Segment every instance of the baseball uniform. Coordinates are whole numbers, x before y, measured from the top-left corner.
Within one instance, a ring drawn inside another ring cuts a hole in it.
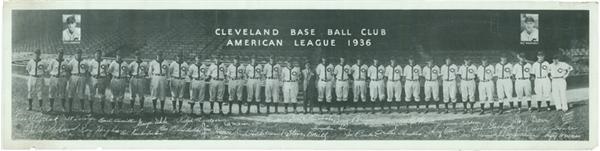
[[[442,92],[443,94],[443,101],[446,103],[450,101],[455,102],[456,102],[456,93],[457,95],[456,88],[456,75],[458,71],[458,67],[453,64],[449,65],[445,64],[441,67],[441,71],[443,82]]]
[[[131,62],[129,66],[131,79],[129,85],[130,83],[130,91],[132,99],[131,102],[131,106],[133,109],[133,105],[136,97],[140,97],[140,108],[143,109],[144,104],[144,97],[147,90],[146,89],[148,74],[147,69],[148,71],[148,65],[145,61],[137,60],[139,61],[135,61]]]
[[[350,70],[350,66],[348,65],[343,65],[339,64],[335,66],[334,70],[335,80],[336,78],[335,85],[336,97],[337,101],[347,101],[349,88]]]
[[[34,97],[38,99],[38,100],[42,100],[42,90],[44,86],[45,85],[44,80],[45,71],[47,70],[47,66],[45,66],[45,62],[41,59],[32,59],[27,63],[26,70],[29,76],[27,82],[28,91],[27,93],[27,97],[29,101],[29,110],[31,110],[32,106],[32,101]]]
[[[166,96],[167,78],[168,64],[163,60],[160,61],[154,60],[149,64],[148,73],[151,78],[150,85],[151,89],[150,91],[153,98],[152,100],[153,102],[153,106],[156,112],[156,101],[157,99],[161,101],[161,110],[163,109],[164,105],[164,101]]]
[[[48,90],[51,103],[51,110],[53,110],[53,105],[54,99],[61,99],[63,102],[63,106],[66,98],[66,92],[68,73],[68,61],[64,59],[53,59],[49,61],[48,71],[51,77],[50,76],[49,83],[49,90]]]
[[[512,73],[516,79],[515,84],[515,89],[517,98],[521,101],[527,100],[527,101],[531,100],[531,79],[530,81],[531,73],[531,64],[524,62],[522,63],[518,63],[514,65]]]
[[[368,70],[368,74],[370,79],[369,88],[370,90],[371,102],[375,102],[377,100],[383,100],[385,97],[384,83],[383,82],[385,74],[385,68],[381,65],[377,65],[379,66],[370,66]]]
[[[269,103],[270,102],[278,102],[279,100],[279,88],[280,82],[279,84],[280,72],[281,68],[279,64],[272,64],[268,63],[263,66],[264,76],[266,77],[265,90],[265,101]]]
[[[242,101],[243,87],[245,82],[243,78],[244,77],[244,73],[245,67],[238,64],[230,64],[228,68],[226,73],[228,80],[229,97],[229,101]],[[250,98],[250,93],[248,93],[249,98]],[[250,86],[250,82],[248,86],[249,88]],[[248,101],[251,101],[251,99],[248,99]]]
[[[206,74],[207,70],[207,66],[203,64],[191,64],[189,70],[188,74],[192,80],[191,79],[190,97],[191,101],[196,102],[200,102],[205,101],[206,84],[207,84],[205,81],[207,76]]]
[[[362,102],[366,102],[367,98],[366,97],[366,93],[367,87],[366,89],[367,72],[369,67],[364,64],[360,65],[356,64],[352,66],[353,84],[353,96],[354,102],[358,102],[359,98]]]
[[[89,84],[90,102],[90,109],[94,108],[93,107],[93,99],[96,98],[100,100],[100,111],[104,113],[104,108],[106,96],[106,90],[108,87],[110,83],[110,79],[108,71],[108,67],[110,66],[110,61],[105,60],[101,59],[102,60],[93,59],[95,60],[90,60],[88,61],[90,69],[90,73],[91,77],[87,83]]]
[[[573,70],[572,66],[564,62],[556,62],[558,63],[553,63],[549,65],[550,75],[552,79],[552,101],[553,99],[556,106],[556,109],[559,110],[567,111],[568,109],[567,99],[566,94],[566,88],[567,86],[566,79],[569,75],[569,73]]]
[[[509,63],[504,64],[500,63],[497,63],[495,69],[495,75],[497,78],[496,84],[497,94],[499,100],[508,101],[512,101],[513,91],[513,85],[511,77],[512,75],[513,67],[514,66]]]
[[[224,83],[223,81],[225,77],[225,65],[221,64],[216,64],[214,63],[209,66],[208,70],[208,74],[211,79],[210,83],[210,87],[209,91],[210,95],[210,101],[215,102],[215,101],[219,102],[223,101],[224,87]]]
[[[287,103],[296,103],[297,101],[298,90],[300,74],[300,69],[297,67],[289,68],[291,67],[285,67],[287,68],[283,68],[281,74],[281,78],[283,82],[283,92],[284,102]]]
[[[539,62],[532,63],[534,64],[531,67],[531,74],[535,75],[534,88],[536,99],[538,101],[543,101],[541,100],[550,101],[551,88],[550,80],[548,76],[550,72],[549,67],[549,63],[545,61],[541,62],[537,61]]]
[[[494,99],[493,96],[494,84],[492,80],[493,80],[494,72],[495,69],[493,65],[489,65],[485,66],[479,66],[477,72],[477,77],[479,80],[479,84],[478,88],[479,92],[479,100],[483,102],[487,102],[492,103]]]
[[[391,66],[393,65],[388,65],[385,70],[385,74],[387,78],[387,84],[386,82],[387,88],[387,102],[392,102],[395,98],[396,102],[401,100],[402,88],[401,78],[403,73],[403,69],[401,65],[397,65]]]
[[[326,102],[331,102],[332,96],[332,87],[333,83],[332,79],[334,78],[333,75],[334,66],[330,64],[326,66],[322,64],[318,64],[316,68],[316,73],[318,77],[319,82],[318,83],[318,101],[322,103],[324,96],[326,100]]]
[[[468,101],[474,102],[475,100],[475,86],[476,88],[475,79],[474,81],[477,68],[475,65],[471,64],[472,65],[463,65],[459,67],[459,71],[458,74],[460,75],[461,79],[460,88],[462,100],[464,102],[470,102]]]
[[[422,72],[422,68],[420,66],[415,64],[416,65],[408,65],[404,67],[403,75],[404,75],[406,81],[405,82],[405,101],[407,102],[411,101],[412,98],[414,98],[414,101],[419,102],[420,100],[420,95],[419,97],[420,91],[420,87],[419,76],[420,78]]]
[[[434,101],[439,101],[439,80],[438,80],[440,73],[440,69],[437,65],[434,65],[430,66],[424,66],[422,71],[422,75],[426,81],[425,82],[424,88],[425,94],[425,101],[428,101],[433,98]]]
[[[252,101],[253,100],[256,102],[261,102],[260,99],[260,86],[262,71],[262,66],[258,64],[249,64],[248,66],[247,64],[245,71],[247,79],[248,79],[247,90],[248,101]]]
[[[108,72],[112,75],[112,78],[110,82],[111,90],[113,97],[114,98],[110,101],[122,101],[124,96],[125,89],[127,85],[127,79],[129,75],[128,64],[124,61],[114,61],[110,64]]]

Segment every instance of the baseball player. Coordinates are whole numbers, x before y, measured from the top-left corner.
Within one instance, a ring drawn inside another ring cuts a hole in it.
[[[265,88],[265,100],[267,108],[267,113],[270,113],[270,105],[273,104],[275,108],[275,109],[277,113],[278,106],[275,104],[279,102],[279,87],[280,83],[279,82],[281,66],[275,62],[275,58],[271,56],[267,64],[263,65],[263,75],[266,79]]]
[[[447,58],[445,59],[445,63],[441,68],[441,72],[443,83],[442,92],[443,90],[443,97],[446,111],[444,112],[447,113],[449,112],[448,102],[452,102],[452,107],[455,112],[454,112],[456,115],[456,93],[457,95],[456,86],[457,80],[456,76],[458,72],[458,67],[454,64],[452,64],[452,62],[451,58]]]
[[[564,62],[560,61],[560,54],[558,54],[553,57],[553,63],[549,65],[550,73],[550,75],[552,79],[552,99],[556,102],[554,102],[556,106],[556,110],[566,112],[569,108],[567,103],[566,90],[567,85],[566,80],[573,68],[572,66]]]
[[[422,68],[422,77],[424,77],[425,81],[424,87],[425,95],[425,101],[426,101],[425,105],[428,110],[430,103],[427,102],[433,99],[435,105],[438,112],[439,114],[439,82],[440,68],[436,65],[433,64],[433,57],[432,59],[431,57],[427,59],[427,65]],[[424,112],[426,113],[429,111],[427,110]]]
[[[206,83],[207,74],[206,76],[207,68],[207,66],[202,63],[202,57],[196,54],[195,59],[195,63],[190,65],[188,75],[191,80],[190,87],[190,109],[191,109],[190,113],[194,114],[194,106],[196,102],[199,104],[199,112],[200,114],[204,113],[203,110],[203,103],[205,101]],[[241,112],[241,110],[238,111]]]
[[[397,65],[395,59],[390,59],[390,63],[386,68],[385,73],[387,81],[386,83],[387,91],[387,102],[392,103],[395,98],[396,102],[400,102],[401,98],[402,90],[402,85],[401,81],[403,72],[403,69],[401,65]],[[392,105],[390,104],[389,107],[390,111],[392,109]],[[400,110],[400,106],[396,106],[399,108]]]
[[[71,73],[70,79],[68,83],[68,91],[70,99],[69,100],[69,110],[67,111],[71,112],[72,110],[72,106],[74,98],[75,99],[80,99],[80,101],[83,107],[84,102],[85,94],[84,96],[85,88],[85,82],[88,68],[86,63],[82,57],[82,51],[78,50],[77,54],[75,59],[71,60],[68,65],[69,69],[70,69]]]
[[[316,86],[315,85],[315,73],[311,66],[310,62],[306,62],[304,68],[303,70],[302,68],[302,74],[301,78],[303,81],[304,101],[304,105],[303,109],[305,114],[308,113],[312,113],[313,109],[312,106],[314,105],[313,102],[315,100],[314,96],[315,92],[314,91]]]
[[[148,73],[150,75],[151,79],[150,83],[152,100],[153,105],[153,109],[156,114],[157,111],[157,100],[161,101],[160,102],[160,109],[164,114],[164,103],[166,95],[167,77],[168,66],[167,62],[165,62],[162,56],[162,52],[160,52],[156,55],[156,59],[151,62],[150,61]]]
[[[100,103],[100,110],[102,114],[106,110],[104,109],[106,100],[106,90],[110,83],[110,79],[109,75],[108,68],[111,62],[103,59],[103,53],[101,50],[97,50],[95,54],[95,59],[89,61],[90,73],[91,77],[89,82],[90,102],[89,104],[90,108],[90,113],[92,112],[94,99],[95,98],[99,99]]]
[[[45,63],[41,58],[41,51],[38,49],[34,51],[35,57],[28,62],[26,68],[26,70],[29,75],[27,83],[28,88],[28,92],[27,96],[28,100],[28,106],[29,104],[28,110],[32,110],[34,95],[39,101],[39,106],[41,110],[43,103],[42,93],[42,89],[44,85],[44,77],[45,69],[48,68],[44,65]]]
[[[471,64],[471,59],[469,58],[465,58],[464,63],[463,65],[459,67],[459,71],[458,75],[459,75],[461,80],[460,87],[461,95],[464,109],[463,114],[466,114],[468,110],[468,105],[470,101],[471,108],[471,111],[469,112],[473,113],[475,98],[475,88],[476,86],[475,79],[477,67],[475,65]]]
[[[377,59],[375,57],[373,60],[373,64],[369,67],[368,72],[368,73],[370,80],[369,86],[370,92],[370,97],[371,95],[370,101],[375,105],[377,101],[378,102],[383,101],[384,98],[385,100],[385,93],[384,82],[383,84],[385,73],[385,67],[379,64]],[[375,106],[373,106],[372,105],[372,110],[375,110]]]
[[[334,75],[336,80],[335,83],[336,99],[338,103],[338,114],[341,114],[345,108],[346,103],[348,98],[349,85],[350,73],[350,66],[346,64],[345,63],[345,58],[341,57],[339,59],[339,64],[334,67]]]
[[[531,74],[531,64],[528,63],[525,57],[525,53],[519,53],[517,56],[519,60],[519,63],[515,64],[513,68],[512,73],[516,80],[515,81],[515,89],[518,100],[517,104],[519,114],[521,111],[522,104],[526,99],[529,103],[531,100],[531,78],[530,80]]]
[[[514,66],[507,62],[507,58],[504,55],[500,57],[500,61],[495,67],[495,77],[497,77],[496,83],[497,93],[498,98],[500,106],[499,107],[499,114],[503,114],[503,106],[504,106],[503,102],[510,102],[510,106],[511,110],[514,107],[513,104],[512,96],[513,92],[513,85],[511,77],[512,75],[512,67]]]
[[[318,91],[318,95],[319,109],[321,114],[322,112],[322,105],[325,104],[330,103],[332,98],[331,94],[332,92],[332,87],[333,83],[332,79],[334,78],[333,76],[333,72],[334,68],[333,65],[327,63],[327,59],[325,58],[321,58],[321,63],[317,65],[316,69],[316,73],[319,81],[317,85]],[[329,112],[329,105],[327,105],[328,110]]]
[[[187,74],[188,69],[188,65],[183,59],[183,54],[176,56],[176,60],[170,64],[168,72],[168,76],[170,80],[170,86],[172,101],[173,113],[181,113],[181,110],[183,102],[183,95],[185,88],[185,78]]]
[[[233,63],[229,65],[226,74],[228,80],[229,98],[229,114],[231,114],[232,106],[233,102],[238,102],[238,112],[241,113],[242,99],[242,95],[244,83],[245,82],[243,78],[244,77],[244,73],[245,67],[240,65],[238,56],[233,58]],[[248,105],[248,109],[247,109],[246,113],[249,113],[250,109],[250,105]]]
[[[366,94],[367,86],[366,88],[367,73],[369,66],[365,65],[367,64],[362,64],[362,62],[360,58],[358,58],[357,60],[356,58],[356,62],[357,63],[352,66],[352,77],[354,81],[353,82],[353,99],[355,104],[354,106],[355,112],[357,111],[357,107],[359,104],[359,98],[361,103],[366,103],[367,97],[366,99]],[[363,109],[365,109],[365,106],[363,105]]]
[[[142,60],[140,56],[141,52],[139,52],[139,51],[135,53],[135,61],[131,62],[129,66],[130,76],[131,77],[130,84],[130,89],[131,97],[130,106],[131,110],[134,110],[134,106],[136,98],[139,98],[140,109],[142,113],[144,109],[145,96],[144,98],[146,91],[146,80],[148,77],[148,64]]]
[[[481,66],[478,67],[477,72],[477,78],[479,82],[478,91],[479,89],[479,97],[481,110],[480,114],[485,114],[485,102],[489,103],[491,113],[493,114],[494,104],[493,92],[494,86],[493,79],[494,75],[494,71],[495,69],[493,65],[488,64],[488,59],[484,57],[483,59],[482,57],[482,62]]]
[[[547,105],[547,109],[549,112],[550,108],[550,100],[551,88],[552,88],[550,83],[549,74],[550,73],[549,66],[550,65],[546,60],[545,62],[545,57],[544,53],[540,51],[540,52],[537,53],[537,61],[533,63],[531,69],[531,73],[535,78],[534,84],[534,89],[536,96],[535,98],[537,101],[538,112],[541,111],[541,105],[543,100],[545,100]],[[528,101],[528,106],[530,111],[534,111],[532,109],[531,101]]]
[[[404,67],[403,75],[405,78],[405,99],[407,110],[408,113],[409,111],[409,103],[413,97],[416,104],[417,110],[420,114],[420,109],[419,111],[420,106],[419,101],[420,103],[420,87],[419,76],[420,78],[422,72],[422,68],[417,64],[415,63],[414,58],[413,56],[408,57],[409,63],[408,65]]]
[[[281,78],[283,82],[283,89],[282,87],[285,106],[285,111],[287,114],[289,104],[293,104],[293,113],[297,113],[296,106],[298,91],[299,81],[301,73],[299,68],[295,66],[295,64],[290,61],[291,59],[287,61],[286,60],[287,66],[287,67],[282,69],[281,76]]]
[[[68,69],[67,65],[68,61],[63,58],[64,53],[62,49],[58,53],[58,57],[55,59],[50,60],[48,68],[48,71],[51,77],[49,80],[49,90],[50,110],[48,111],[54,111],[54,105],[55,99],[60,99],[62,102],[64,107],[66,94],[66,90],[68,74]],[[35,64],[35,60],[34,58],[34,63],[32,64]],[[30,73],[29,70],[28,73]],[[37,65],[32,65],[35,66]]]
[[[123,104],[124,94],[127,84],[127,80],[129,77],[129,70],[128,68],[129,64],[122,60],[122,55],[120,51],[119,50],[116,54],[116,60],[111,63],[108,70],[111,75],[112,78],[110,82],[111,90],[113,96],[111,102],[111,114],[115,113],[115,109],[121,110]]]
[[[211,103],[210,102],[211,109],[210,114],[214,114],[214,102],[217,102],[219,106],[219,114],[223,114],[222,109],[222,105],[224,90],[225,69],[225,65],[221,64],[219,56],[214,58],[214,63],[209,66],[208,70],[208,74],[210,82],[209,95]]]
[[[257,113],[260,113],[260,102],[261,104],[260,97],[260,86],[262,71],[262,66],[256,63],[256,58],[257,57],[253,56],[250,61],[250,64],[246,66],[245,71],[246,76],[248,80],[247,89],[247,98],[249,103],[248,105],[248,109],[247,114],[250,110],[250,104],[253,100],[255,104],[256,102],[256,107]]]

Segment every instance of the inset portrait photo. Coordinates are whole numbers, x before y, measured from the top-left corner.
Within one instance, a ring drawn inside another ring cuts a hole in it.
[[[76,44],[80,43],[81,39],[81,15],[79,14],[63,14],[62,17],[63,26],[62,37],[63,43],[70,44]]]
[[[521,23],[521,31],[520,38],[521,44],[538,44],[540,40],[539,37],[539,14],[525,14],[525,13],[520,15]]]

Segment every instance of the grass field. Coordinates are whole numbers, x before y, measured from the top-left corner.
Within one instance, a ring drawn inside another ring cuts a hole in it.
[[[539,112],[509,113],[501,115],[454,114],[420,113],[412,112],[408,114],[404,113],[375,114],[361,113],[336,115],[302,114],[241,115],[227,116],[222,115],[204,116],[194,116],[169,114],[161,116],[150,113],[107,115],[76,113],[68,114],[61,112],[46,113],[38,110],[26,111],[27,101],[22,97],[13,97],[12,108],[12,134],[14,139],[54,139],[58,140],[87,139],[95,140],[110,139],[267,139],[301,139],[324,140],[379,139],[408,140],[556,140],[588,140],[588,111],[587,88],[581,89],[569,90],[569,96],[577,96],[572,98],[572,109],[568,112]],[[13,76],[12,92],[14,96],[24,96],[26,88],[22,77]],[[148,109],[150,103],[145,104]],[[166,107],[171,108],[168,103]]]

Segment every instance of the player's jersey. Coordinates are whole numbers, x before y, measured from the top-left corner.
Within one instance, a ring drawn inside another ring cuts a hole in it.
[[[27,64],[26,69],[28,74],[32,76],[40,76],[44,75],[47,68],[44,64],[44,61],[41,59],[31,59]]]
[[[128,77],[128,64],[124,61],[114,61],[110,64],[108,72],[114,77],[112,78],[123,78]]]
[[[401,65],[397,65],[393,66],[389,65],[386,67],[385,74],[388,79],[389,80],[393,81],[397,81],[401,79],[403,71],[402,71],[403,69]]]
[[[334,69],[334,74],[337,80],[348,80],[350,75],[350,66],[348,65],[336,65]]]
[[[370,66],[368,70],[368,74],[371,81],[376,81],[383,80],[383,79],[385,75],[385,68],[381,65],[377,66]]]
[[[458,68],[457,66],[453,64],[449,65],[444,64],[441,68],[442,79],[448,81],[455,80],[457,72],[458,72]]]
[[[187,76],[188,67],[187,63],[182,61],[183,62],[179,62],[175,61],[171,63],[169,69],[169,76],[173,78],[184,78],[186,74]]]
[[[51,61],[50,59],[50,64],[48,67],[49,74],[52,76],[64,76],[68,75],[68,61],[64,59],[61,60],[57,59],[52,59]]]
[[[424,66],[423,69],[422,75],[425,79],[426,80],[437,80],[439,76],[440,72],[440,70],[438,66],[434,65],[430,66]]]
[[[86,74],[88,69],[88,68],[84,60],[83,59],[79,60],[78,59],[74,59],[70,61],[69,65],[70,71],[71,69],[71,74],[78,75],[82,74]]]
[[[403,76],[405,76],[406,80],[418,80],[422,73],[422,68],[418,65],[408,65],[404,67]]]
[[[281,68],[279,64],[277,64],[273,65],[268,63],[264,65],[263,66],[263,72],[264,76],[268,79],[278,79],[280,76]]]
[[[333,72],[334,68],[333,65],[330,64],[326,66],[322,64],[318,64],[316,69],[316,73],[320,81],[321,80],[328,81],[333,79]]]
[[[264,67],[258,64],[251,65],[253,64],[248,64],[246,67],[245,72],[247,76],[248,79],[257,79],[261,78],[262,73],[262,69]]]
[[[243,66],[238,64],[230,64],[227,69],[227,70],[226,74],[229,80],[238,80],[243,79],[244,75],[246,69],[244,68],[247,66]]]
[[[282,81],[287,82],[297,82],[300,78],[300,69],[297,67],[291,68],[287,67],[282,69],[281,76]]]
[[[548,77],[549,71],[549,63],[545,61],[541,62],[537,62],[536,60],[536,62],[532,64],[531,69],[531,74],[535,75],[536,78],[544,78]]]
[[[482,82],[486,82],[493,79],[495,67],[492,65],[489,64],[485,66],[479,66],[477,72],[477,76],[481,83]]]
[[[513,65],[509,63],[504,64],[500,63],[497,63],[495,67],[495,76],[499,78],[500,79],[506,79],[512,77]]]
[[[550,74],[552,78],[566,78],[570,72],[571,71],[573,70],[573,67],[570,65],[564,62],[560,62],[556,63],[553,63],[549,65]]]
[[[459,67],[459,73],[457,73],[461,76],[461,80],[473,80],[475,78],[477,67],[475,65],[471,64],[472,65],[463,65]]]
[[[168,66],[166,62],[164,60],[162,61],[153,60],[149,65],[149,69],[148,71],[149,75],[156,76],[166,76],[168,70]]]
[[[225,65],[221,64],[216,64],[214,63],[210,65],[208,69],[208,74],[211,78],[215,79],[222,80],[225,78]]]
[[[88,61],[90,69],[90,74],[94,77],[101,77],[108,76],[108,69],[110,65],[110,62],[106,60],[100,60],[94,59]]]
[[[356,80],[366,80],[367,78],[367,72],[369,67],[367,65],[363,64],[364,65],[358,65],[356,64],[352,66],[352,70],[353,79]]]
[[[206,77],[207,67],[203,64],[192,64],[189,66],[189,70],[188,75],[190,78],[190,79],[197,80],[204,80]]]
[[[527,63],[518,63],[513,66],[513,70],[512,72],[515,77],[515,78],[520,79],[527,79],[531,77],[530,72],[531,74],[531,64]]]
[[[130,75],[133,77],[146,77],[148,76],[147,72],[148,68],[148,64],[146,62],[139,60],[141,61],[134,61],[130,63],[129,67],[130,71]]]

